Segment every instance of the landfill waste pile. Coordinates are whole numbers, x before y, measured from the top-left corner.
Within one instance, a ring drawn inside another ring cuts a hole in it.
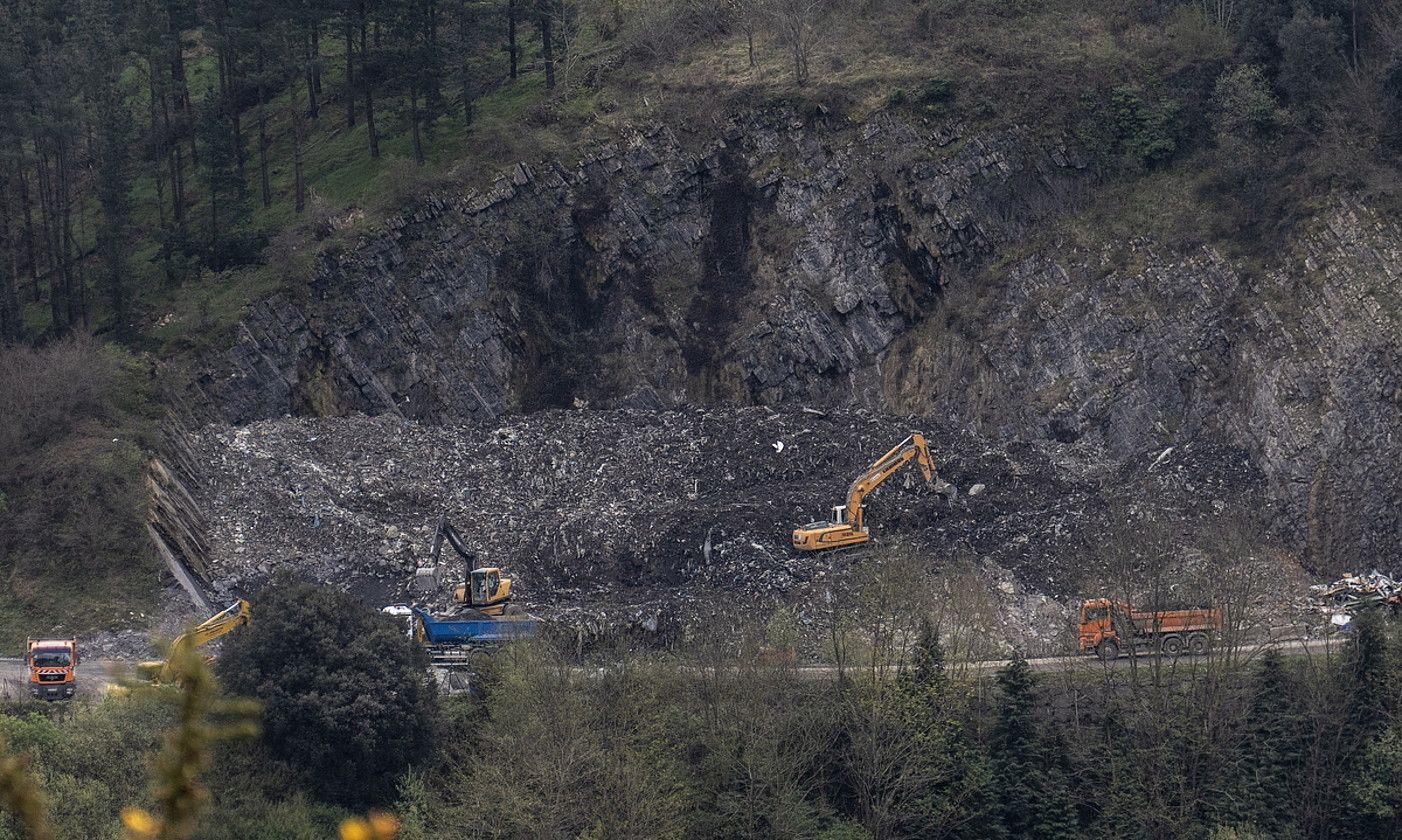
[[[190,448],[204,471],[192,489],[207,522],[209,584],[221,597],[253,593],[277,568],[288,567],[304,578],[341,586],[378,605],[403,601],[416,568],[427,561],[438,516],[446,513],[482,565],[501,566],[529,610],[573,629],[582,641],[629,635],[671,640],[701,626],[709,633],[788,605],[805,627],[816,630],[833,607],[832,586],[857,587],[895,552],[915,557],[932,573],[969,568],[983,583],[995,617],[987,633],[1036,651],[1059,645],[1078,597],[1102,590],[1112,565],[1123,575],[1125,553],[1111,545],[1130,523],[1152,516],[1202,529],[1235,514],[1262,515],[1262,478],[1239,449],[1189,444],[1111,463],[1069,443],[992,441],[940,422],[847,410],[741,408],[679,411],[545,411],[488,424],[426,425],[391,417],[289,418],[236,427],[213,425],[192,434]],[[789,546],[793,528],[830,515],[854,475],[915,428],[928,436],[938,475],[958,492],[939,494],[912,470],[895,475],[866,500],[871,546],[832,553],[797,553]]]
[[[1332,583],[1320,584],[1310,587],[1310,591],[1319,611],[1329,615],[1331,623],[1339,628],[1349,626],[1352,616],[1371,610],[1395,610],[1402,606],[1402,582],[1374,569],[1368,574],[1354,574],[1350,572]]]

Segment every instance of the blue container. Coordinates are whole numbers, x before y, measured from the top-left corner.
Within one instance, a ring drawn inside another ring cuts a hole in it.
[[[422,609],[415,607],[414,612],[421,621],[427,642],[432,645],[466,645],[509,642],[516,640],[534,638],[539,632],[540,620],[531,616],[506,616],[499,618],[440,618],[432,616]]]

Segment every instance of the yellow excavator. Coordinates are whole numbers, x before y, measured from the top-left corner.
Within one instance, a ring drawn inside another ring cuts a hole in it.
[[[193,628],[183,633],[172,642],[169,656],[164,660],[137,663],[136,674],[146,681],[161,685],[173,684],[176,680],[175,664],[184,650],[201,646],[248,624],[251,620],[251,610],[248,601],[241,599]]]
[[[910,436],[873,463],[854,480],[849,489],[846,504],[835,507],[832,520],[812,522],[793,531],[792,542],[795,549],[802,551],[811,551],[852,546],[867,542],[871,537],[864,521],[863,498],[902,467],[913,460],[917,462],[927,483],[936,482],[933,462],[923,434],[913,432]],[[941,481],[934,485],[939,492],[947,493],[952,487]]]
[[[464,582],[454,587],[452,600],[454,605],[469,607],[486,616],[498,617],[515,611],[509,603],[512,597],[512,580],[504,576],[499,567],[475,567],[477,557],[465,547],[460,534],[442,514],[439,519],[432,550],[430,565],[419,570],[417,576],[437,581],[439,574],[439,560],[442,544],[446,540],[464,561],[467,570]],[[431,582],[423,584],[427,588],[436,588],[436,583]]]

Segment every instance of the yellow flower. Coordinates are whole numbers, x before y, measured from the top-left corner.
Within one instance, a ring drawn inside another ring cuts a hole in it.
[[[397,819],[391,814],[380,811],[373,811],[369,816],[369,823],[374,833],[375,840],[393,840],[397,832],[399,825]]]
[[[121,813],[121,820],[131,835],[142,838],[155,837],[159,828],[158,822],[149,814],[140,808],[132,807],[125,807]]]
[[[374,840],[373,830],[369,823],[363,819],[357,817],[344,819],[340,825],[339,832],[341,840]]]

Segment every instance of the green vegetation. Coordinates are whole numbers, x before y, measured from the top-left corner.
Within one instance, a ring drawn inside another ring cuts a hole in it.
[[[264,707],[264,743],[272,756],[303,772],[302,785],[325,799],[353,805],[377,800],[410,765],[429,752],[436,689],[426,673],[423,652],[385,617],[372,612],[345,593],[280,577],[259,592],[257,620],[230,640],[219,662],[219,673],[233,691],[258,699]]]
[[[453,696],[435,711],[436,738],[411,738],[412,749],[388,744],[404,733],[403,721],[367,710],[398,701],[385,674],[408,668],[422,682],[417,656],[403,644],[370,662],[343,663],[336,673],[283,684],[269,695],[259,738],[230,741],[228,736],[249,733],[250,704],[222,700],[197,654],[187,658],[183,691],[145,689],[90,706],[0,715],[0,804],[0,839],[46,815],[58,837],[114,837],[121,819],[132,837],[293,838],[373,836],[382,818],[345,827],[344,791],[328,789],[320,774],[346,779],[343,763],[377,759],[331,742],[335,735],[407,752],[413,759],[356,792],[360,805],[392,811],[402,840],[462,837],[635,838],[1172,837],[1393,837],[1402,826],[1401,774],[1402,710],[1397,693],[1399,627],[1366,617],[1340,656],[1236,662],[1228,655],[1107,671],[1090,662],[1084,672],[1036,674],[1019,658],[991,678],[962,671],[947,659],[932,622],[891,613],[870,628],[873,651],[899,638],[892,667],[815,678],[772,656],[772,643],[725,651],[707,639],[679,658],[621,657],[603,669],[579,666],[546,645],[518,645],[499,652],[478,677],[477,697]],[[364,608],[341,603],[349,619],[306,608],[291,619],[276,613],[277,632],[244,641],[224,670],[242,670],[252,649],[295,662],[278,669],[281,680],[311,655],[329,655],[350,626],[374,636],[392,632]],[[291,732],[278,729],[290,708],[307,714],[292,764],[277,758]],[[287,584],[280,606],[342,597]]]
[[[436,184],[482,184],[515,159],[570,156],[579,145],[657,120],[698,127],[739,107],[818,103],[856,122],[882,107],[989,128],[1019,124],[1051,137],[1077,137],[1102,169],[1126,184],[1153,175],[1142,189],[1192,197],[1187,213],[1148,218],[1135,232],[1224,242],[1236,250],[1269,253],[1277,237],[1309,210],[1308,197],[1335,187],[1391,195],[1398,180],[1393,144],[1402,121],[1402,61],[1394,16],[1336,0],[1249,0],[1221,5],[1189,2],[875,0],[869,3],[744,0],[722,4],[625,0],[321,0],[300,4],[145,0],[127,5],[35,3],[0,10],[0,149],[0,334],[15,340],[84,329],[104,331],[130,345],[172,354],[216,341],[247,302],[276,289],[296,290],[317,250],[364,230]],[[1131,222],[1079,227],[1115,237]]]
[[[0,358],[0,494],[4,512],[0,522],[0,570],[8,584],[0,599],[0,648],[17,650],[27,635],[43,632],[69,633],[129,624],[129,612],[147,607],[156,588],[154,558],[144,526],[146,499],[144,479],[152,418],[148,415],[152,373],[138,360],[115,347],[84,339],[65,339],[40,349],[14,348]]]

